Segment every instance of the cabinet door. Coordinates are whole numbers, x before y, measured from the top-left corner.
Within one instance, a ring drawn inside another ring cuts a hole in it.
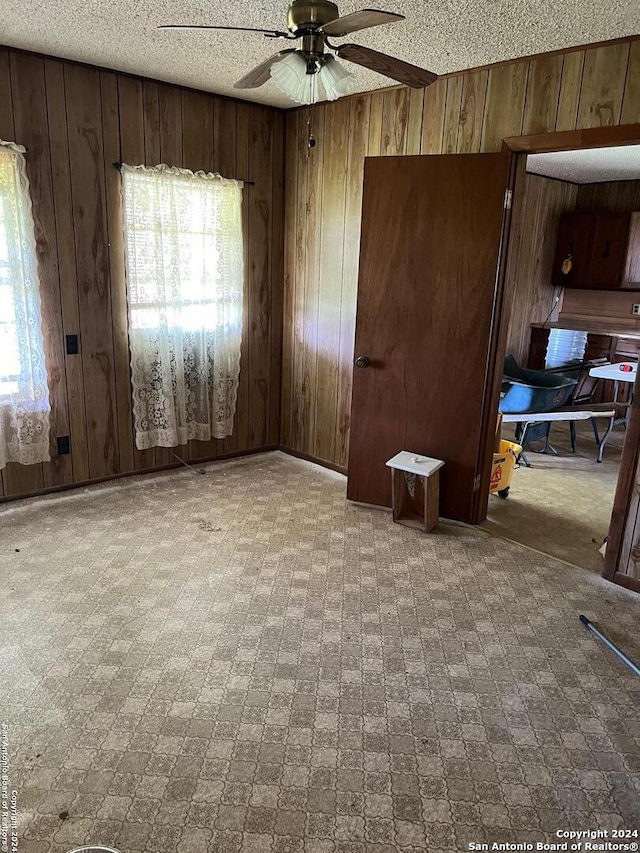
[[[621,212],[605,212],[595,214],[593,227],[591,248],[585,285],[592,288],[619,288],[623,283],[630,221],[630,213]]]
[[[559,225],[555,259],[552,276],[552,281],[555,286],[579,288],[585,286],[587,268],[594,218],[593,213],[562,213]],[[563,272],[563,267],[570,267],[569,271]]]

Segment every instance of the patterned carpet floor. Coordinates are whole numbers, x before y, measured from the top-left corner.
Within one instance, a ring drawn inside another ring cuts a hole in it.
[[[477,529],[441,524],[431,536],[393,524],[389,514],[347,503],[344,477],[277,453],[203,467],[204,476],[187,470],[130,479],[59,496],[22,502],[0,510],[0,586],[2,590],[0,714],[8,759],[9,790],[16,789],[19,853],[64,853],[81,844],[104,844],[126,853],[408,853],[469,850],[469,843],[554,841],[557,829],[636,829],[640,824],[640,680],[584,629],[577,614],[586,613],[634,658],[640,659],[639,597],[593,575]]]

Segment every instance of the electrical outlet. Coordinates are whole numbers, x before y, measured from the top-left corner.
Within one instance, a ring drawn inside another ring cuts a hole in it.
[[[640,316],[640,303],[636,303],[632,305],[632,314],[636,316]]]

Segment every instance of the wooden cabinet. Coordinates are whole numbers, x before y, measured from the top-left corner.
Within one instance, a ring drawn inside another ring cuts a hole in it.
[[[576,212],[563,214],[560,220],[552,278],[553,285],[572,288],[615,289],[627,288],[640,289],[640,212],[603,211],[599,212]]]

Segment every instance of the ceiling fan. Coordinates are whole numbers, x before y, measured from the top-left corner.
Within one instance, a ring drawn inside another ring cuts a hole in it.
[[[282,50],[258,65],[233,86],[238,89],[259,88],[271,78],[289,96],[301,103],[313,103],[319,99],[318,80],[322,83],[327,98],[333,100],[346,92],[352,77],[326,48],[334,52],[337,57],[377,72],[414,88],[426,87],[437,79],[436,74],[370,48],[350,43],[332,44],[328,38],[340,38],[363,29],[404,20],[404,15],[379,10],[365,9],[340,17],[337,5],[329,0],[293,0],[287,12],[287,31],[215,25],[162,25],[159,29],[223,30],[260,33],[271,39],[301,40],[301,46]]]

